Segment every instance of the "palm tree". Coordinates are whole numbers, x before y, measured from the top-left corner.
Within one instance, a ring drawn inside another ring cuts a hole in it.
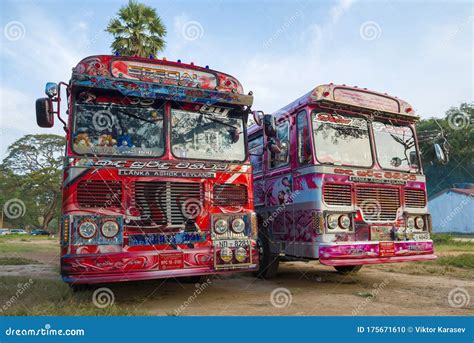
[[[155,56],[159,52],[163,50],[165,46],[164,36],[166,35],[166,28],[157,14],[154,8],[138,3],[133,0],[129,0],[128,5],[120,8],[118,15],[110,21],[105,31],[110,33],[114,36],[114,40],[111,45],[111,49],[116,53],[122,55],[148,57],[151,55]]]

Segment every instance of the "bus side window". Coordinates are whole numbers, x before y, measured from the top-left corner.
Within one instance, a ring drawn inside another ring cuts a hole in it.
[[[312,159],[311,134],[306,111],[304,110],[299,112],[297,116],[297,133],[298,155],[299,165],[304,165],[310,163]]]
[[[281,123],[277,128],[277,132],[276,139],[278,144],[280,144],[281,149],[280,153],[270,153],[270,168],[276,168],[285,165],[289,163],[289,154],[290,148],[289,143],[290,145],[289,136],[289,125],[288,121]]]
[[[258,135],[260,136],[253,137],[249,139],[249,147],[250,161],[252,165],[253,169],[253,174],[259,173],[263,171],[263,135]]]

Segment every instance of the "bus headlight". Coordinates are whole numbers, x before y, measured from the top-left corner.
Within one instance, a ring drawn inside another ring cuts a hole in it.
[[[351,224],[351,221],[349,216],[347,215],[341,215],[339,218],[339,223],[341,227],[345,229],[349,229]]]
[[[330,229],[334,229],[338,228],[338,215],[332,214],[328,216],[328,221],[327,219],[328,226]]]
[[[85,221],[84,221],[79,225],[78,232],[81,237],[85,239],[90,239],[96,235],[97,231],[97,226],[94,222],[87,220]]]
[[[119,226],[117,223],[117,222],[109,220],[110,221],[105,221],[102,225],[101,230],[102,234],[107,238],[112,238],[116,236],[118,234],[119,230]]]
[[[244,220],[240,218],[237,218],[232,221],[232,228],[234,232],[238,233],[242,233],[245,229],[245,224]]]
[[[228,228],[228,224],[227,220],[223,219],[219,219],[215,222],[214,227],[215,233],[222,234],[226,232]]]
[[[239,247],[235,252],[235,257],[238,262],[244,262],[246,260],[247,256],[247,250],[245,248],[241,247]]]
[[[233,253],[231,249],[227,247],[220,249],[220,256],[221,260],[227,263],[231,261],[233,256]]]
[[[406,223],[407,228],[412,230],[413,229],[415,228],[415,219],[412,217],[408,217]]]
[[[421,217],[416,217],[415,221],[415,225],[417,229],[422,230],[423,230],[424,226],[424,219]]]

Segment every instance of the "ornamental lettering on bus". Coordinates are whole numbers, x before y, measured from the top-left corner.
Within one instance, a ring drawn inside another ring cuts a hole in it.
[[[215,171],[225,171],[229,169],[229,165],[225,163],[215,163],[193,162],[180,162],[176,163],[160,161],[137,161],[115,160],[97,160],[92,163],[93,166],[110,167],[120,168],[141,169],[167,170],[172,169],[206,170]]]
[[[397,172],[382,171],[366,170],[355,170],[339,168],[335,168],[333,173],[340,174],[350,176],[354,176],[367,178],[380,179],[388,179],[399,180],[412,181],[416,181],[416,175]]]

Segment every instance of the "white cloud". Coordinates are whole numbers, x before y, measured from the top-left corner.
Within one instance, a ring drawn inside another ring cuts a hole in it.
[[[333,24],[336,24],[343,15],[344,13],[348,11],[354,2],[354,0],[339,0],[337,4],[333,6],[330,10],[331,19]]]

